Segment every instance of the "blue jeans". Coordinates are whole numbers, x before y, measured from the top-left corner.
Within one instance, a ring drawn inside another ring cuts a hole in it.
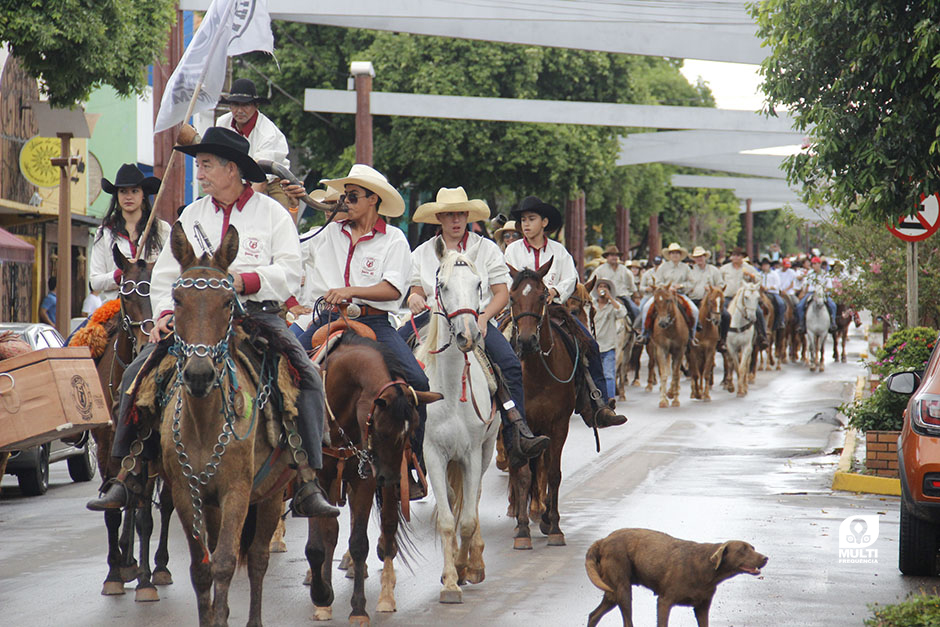
[[[389,322],[387,315],[360,316],[356,321],[367,325],[375,334],[378,342],[382,344],[397,360],[404,380],[417,391],[429,391],[429,381],[407,344]],[[427,414],[425,405],[421,404],[417,407],[420,420],[416,427],[412,443],[413,452],[417,455],[419,459],[423,460],[423,441],[425,425]],[[316,330],[328,322],[338,320],[340,316],[335,313],[322,315],[313,321],[306,331],[300,337],[301,346],[310,347],[313,334]]]
[[[616,349],[611,349],[600,353],[601,360],[607,386],[607,393],[609,397],[613,397],[615,393],[616,365]]]
[[[798,328],[805,330],[805,310],[810,294],[806,294],[799,302],[796,309]],[[835,326],[836,314],[836,305],[830,296],[826,300],[826,305],[830,315],[830,327]]]
[[[768,293],[769,296],[774,306],[775,312],[775,325],[774,330],[778,330],[784,328],[785,320],[786,306],[782,296],[776,293]]]
[[[575,322],[580,326],[590,340],[589,350],[587,350],[588,370],[591,377],[595,385],[600,392],[602,397],[602,402],[606,405],[611,396],[608,392],[607,382],[601,362],[599,347],[591,334],[579,319],[574,318]]]
[[[525,402],[521,363],[508,341],[498,330],[493,322],[489,321],[484,343],[485,353],[499,369],[513,402],[525,421]],[[503,426],[503,437],[507,445],[511,434],[507,414],[500,408],[499,412]],[[414,331],[409,320],[397,331],[403,340],[407,341]],[[420,330],[428,323],[430,312],[423,312],[414,318],[415,326]]]

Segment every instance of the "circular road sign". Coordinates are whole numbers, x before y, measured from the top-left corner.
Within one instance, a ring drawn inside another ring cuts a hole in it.
[[[920,210],[911,216],[902,216],[895,225],[888,224],[887,229],[897,237],[908,242],[916,242],[924,240],[934,234],[940,227],[940,195],[935,193],[927,196],[921,195]]]

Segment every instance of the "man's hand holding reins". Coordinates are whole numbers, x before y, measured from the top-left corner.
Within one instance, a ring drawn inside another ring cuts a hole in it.
[[[172,332],[174,327],[173,317],[173,313],[166,313],[156,321],[149,335],[149,343],[157,343]]]

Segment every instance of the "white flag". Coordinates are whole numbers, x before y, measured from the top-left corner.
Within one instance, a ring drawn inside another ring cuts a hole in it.
[[[273,52],[273,37],[265,0],[213,0],[189,46],[185,50],[179,63],[167,83],[154,127],[155,133],[165,130],[184,121],[197,84],[202,80],[202,85],[192,112],[194,114],[214,108],[219,100],[226,73],[226,57],[254,50]]]

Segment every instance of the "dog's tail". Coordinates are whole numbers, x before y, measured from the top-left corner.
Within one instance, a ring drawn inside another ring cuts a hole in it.
[[[590,581],[597,587],[603,591],[612,593],[616,592],[602,579],[598,569],[600,560],[600,549],[601,539],[591,545],[586,554],[585,568]]]

